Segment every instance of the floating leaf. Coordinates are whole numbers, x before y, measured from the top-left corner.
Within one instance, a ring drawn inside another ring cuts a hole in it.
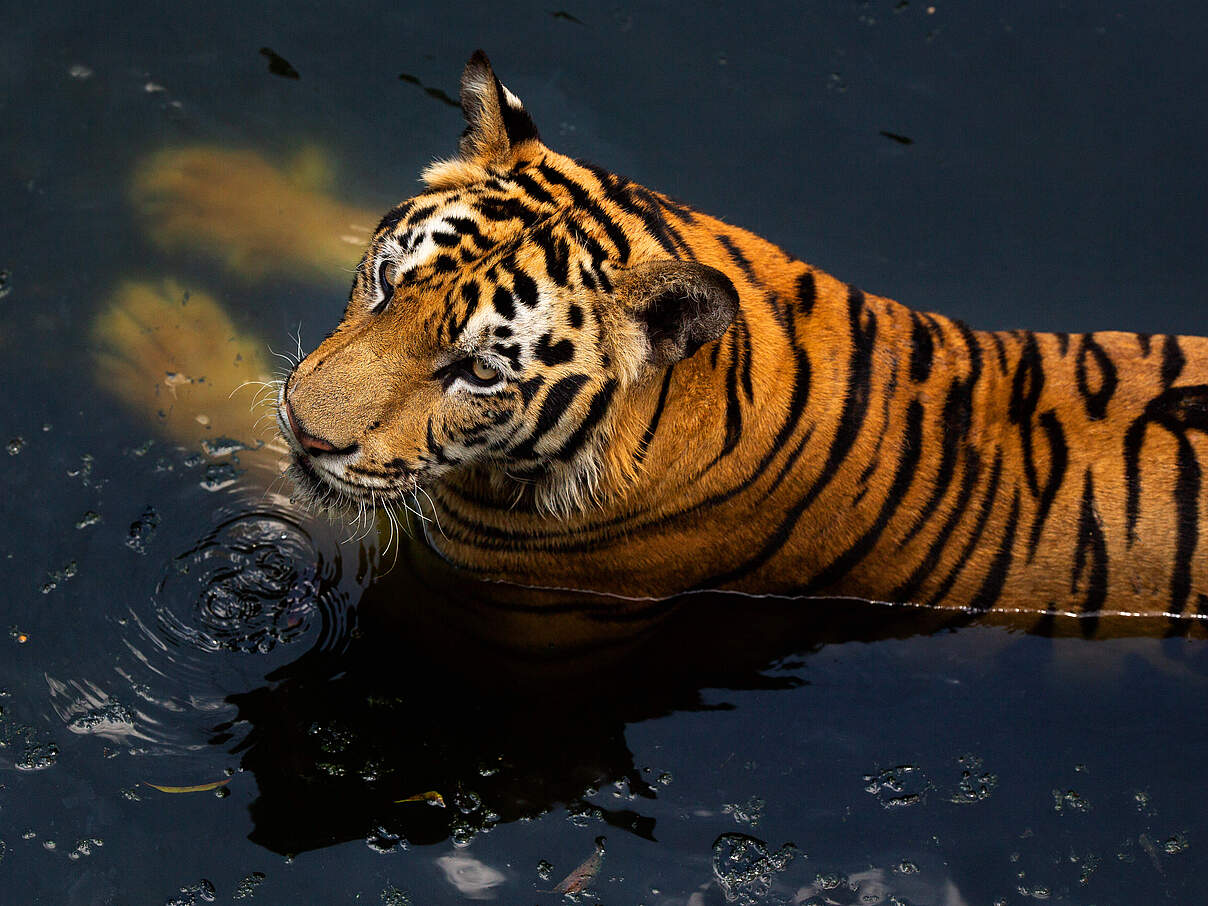
[[[595,839],[595,852],[569,874],[551,892],[563,894],[576,894],[583,891],[599,872],[603,862],[605,838],[601,836]]]
[[[211,791],[224,786],[230,782],[230,778],[226,778],[221,780],[197,785],[185,786],[173,786],[159,785],[143,781],[143,785],[150,787],[164,793],[176,794]]]
[[[395,801],[396,804],[412,802],[426,802],[441,807],[446,807],[444,800],[440,793],[435,791],[428,791]]]

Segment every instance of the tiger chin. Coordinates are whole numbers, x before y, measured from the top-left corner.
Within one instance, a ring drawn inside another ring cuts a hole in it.
[[[385,213],[357,269],[342,322],[287,376],[278,401],[277,422],[294,455],[290,472],[302,495],[322,506],[402,505],[433,517],[442,528],[426,538],[446,560],[477,576],[529,586],[584,589],[635,602],[704,590],[910,603],[965,615],[1024,614],[1038,626],[1070,618],[1088,635],[1144,615],[1177,632],[1201,626],[1208,608],[1207,501],[1201,467],[1208,452],[1208,339],[1109,332],[1082,334],[977,331],[941,315],[916,311],[838,280],[759,237],[587,162],[571,159],[545,146],[528,111],[477,52],[462,73],[461,104],[468,124],[455,156],[427,167],[424,191]]]

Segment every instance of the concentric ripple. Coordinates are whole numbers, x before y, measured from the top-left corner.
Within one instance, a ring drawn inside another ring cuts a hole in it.
[[[338,589],[339,561],[326,562],[304,528],[281,514],[243,513],[221,524],[195,547],[175,559],[155,591],[155,614],[159,629],[168,640],[207,652],[232,651],[266,654],[278,646],[292,644],[307,636],[317,617],[334,615],[345,607]]]
[[[252,497],[237,487],[213,513],[198,540],[187,540],[189,524],[165,518],[156,542],[162,545],[165,530],[180,526],[181,553],[156,563],[138,557],[128,575],[117,580],[115,591],[127,604],[104,625],[119,632],[98,646],[96,662],[86,655],[73,660],[65,675],[56,671],[46,674],[52,704],[68,731],[102,738],[129,754],[222,753],[209,748],[216,728],[235,714],[228,696],[261,687],[271,673],[313,653],[337,654],[349,643],[355,616],[355,603],[372,573],[373,554],[338,535],[336,527],[306,522],[285,504]]]

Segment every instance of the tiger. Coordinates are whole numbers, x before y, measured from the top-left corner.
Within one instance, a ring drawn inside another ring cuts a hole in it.
[[[1201,633],[1208,613],[1208,562],[1200,539],[1205,523],[1204,455],[1208,454],[1208,338],[1101,331],[1080,334],[975,330],[957,319],[914,309],[841,281],[758,236],[544,143],[529,112],[478,50],[463,69],[460,98],[467,125],[454,155],[427,166],[423,191],[384,214],[357,266],[342,321],[273,386],[275,418],[297,494],[318,508],[364,513],[405,508],[417,511],[423,550],[443,567],[529,602],[536,593],[586,595],[618,619],[697,594],[853,599],[1046,627],[1069,620],[1087,637],[1145,619],[1166,633]],[[542,620],[559,611],[530,605]]]

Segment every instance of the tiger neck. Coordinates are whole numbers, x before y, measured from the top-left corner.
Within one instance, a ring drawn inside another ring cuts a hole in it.
[[[753,235],[712,220],[716,249],[699,260],[727,272],[740,292],[741,311],[723,338],[617,399],[604,428],[612,435],[603,475],[604,492],[581,511],[565,517],[546,515],[490,490],[481,475],[466,475],[437,488],[433,497],[441,529],[429,531],[430,544],[453,564],[482,576],[525,585],[581,589],[628,596],[664,596],[690,587],[786,590],[811,580],[810,563],[828,562],[829,550],[865,528],[870,516],[860,505],[867,491],[886,475],[879,462],[896,460],[911,431],[911,411],[895,402],[895,390],[912,364],[899,356],[911,346],[911,311],[889,300],[870,296],[806,265]],[[796,571],[768,578],[765,567],[780,557],[791,532]],[[964,367],[949,354],[932,356],[932,367]]]

